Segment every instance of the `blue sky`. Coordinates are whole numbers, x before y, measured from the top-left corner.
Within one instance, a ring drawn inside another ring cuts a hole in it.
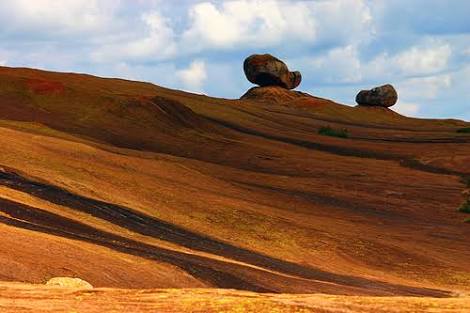
[[[297,89],[353,106],[355,96],[359,90],[391,82],[398,89],[400,101],[393,109],[410,116],[445,118],[450,117],[470,120],[470,0],[329,0],[295,1],[245,0],[229,1],[93,0],[1,0],[0,5],[0,65],[31,67],[62,71],[83,72],[104,76],[148,81],[164,86],[226,98],[237,98],[252,85],[244,77],[242,66],[244,58],[253,53],[270,53],[284,60],[292,70],[300,70],[304,79]]]

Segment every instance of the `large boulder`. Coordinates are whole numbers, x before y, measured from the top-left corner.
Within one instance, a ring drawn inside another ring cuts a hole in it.
[[[374,88],[370,90],[362,90],[358,93],[356,97],[356,101],[359,105],[370,106],[390,107],[397,103],[398,95],[394,87],[390,83],[382,86]]]
[[[280,60],[269,54],[254,54],[245,59],[244,64],[244,71],[246,76],[249,81],[260,86],[277,86],[289,89],[294,89],[301,83],[301,75],[299,71],[290,72],[286,64]]]

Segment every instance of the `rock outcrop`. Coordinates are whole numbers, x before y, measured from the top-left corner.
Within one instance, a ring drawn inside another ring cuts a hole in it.
[[[290,72],[286,64],[280,60],[269,54],[254,54],[245,59],[244,64],[244,71],[246,76],[249,81],[262,87],[269,86],[278,86],[287,89],[294,89],[301,83],[301,75],[299,71]]]
[[[277,86],[267,86],[263,87],[254,87],[248,90],[240,99],[245,100],[252,100],[273,103],[284,103],[300,99],[312,99],[313,97],[309,94],[298,91],[288,90],[284,88]]]
[[[394,87],[390,83],[382,86],[374,88],[370,90],[362,90],[357,94],[356,98],[356,102],[360,105],[367,106],[371,106],[390,107],[397,103],[398,95]]]

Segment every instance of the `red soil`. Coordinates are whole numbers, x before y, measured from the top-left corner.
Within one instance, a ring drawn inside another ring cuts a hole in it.
[[[62,94],[64,91],[64,86],[61,82],[55,81],[51,81],[36,79],[27,79],[26,83],[29,89],[36,94],[41,95]]]

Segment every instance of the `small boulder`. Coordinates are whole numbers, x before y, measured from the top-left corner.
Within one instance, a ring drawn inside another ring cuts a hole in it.
[[[286,64],[280,60],[269,54],[254,54],[245,59],[244,64],[244,71],[246,76],[249,81],[262,87],[267,86],[277,86],[289,89],[294,89],[301,83],[301,75],[299,71],[290,72]]]
[[[79,278],[63,277],[56,277],[49,279],[46,283],[47,286],[51,286],[68,288],[85,289],[93,289],[93,286],[89,283]]]
[[[374,88],[370,90],[362,90],[357,94],[356,98],[356,102],[360,105],[367,106],[371,106],[390,107],[397,103],[398,95],[394,87],[390,83],[382,86]]]

